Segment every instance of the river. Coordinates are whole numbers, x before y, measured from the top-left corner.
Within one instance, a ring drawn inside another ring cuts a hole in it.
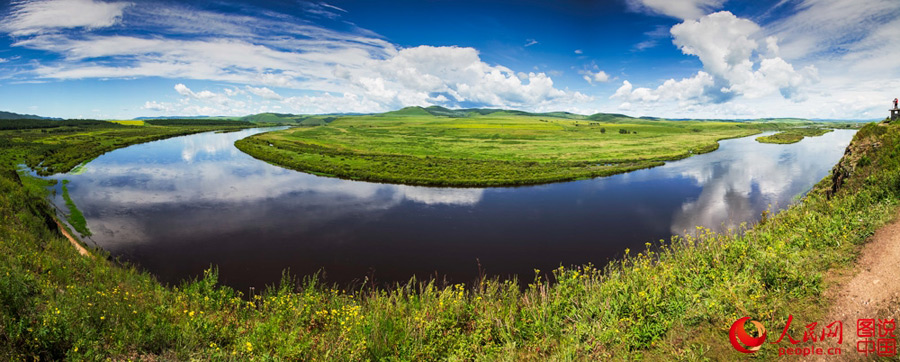
[[[327,281],[347,285],[367,277],[381,283],[404,282],[415,274],[419,279],[437,276],[453,282],[470,282],[479,276],[479,263],[486,274],[532,280],[535,268],[546,271],[562,265],[601,264],[622,255],[624,249],[643,250],[645,242],[665,239],[699,225],[719,230],[746,222],[756,222],[764,210],[785,208],[826,175],[843,154],[855,131],[839,130],[789,145],[760,144],[751,137],[721,141],[718,151],[672,162],[659,167],[597,179],[516,188],[433,188],[383,184],[327,178],[288,170],[254,159],[234,148],[233,142],[262,130],[249,130],[232,133],[204,133],[135,145],[108,153],[90,162],[82,173],[53,176],[68,180],[71,197],[83,212],[94,235],[85,241],[98,245],[120,260],[135,263],[169,285],[200,275],[204,269],[217,265],[222,282],[244,291],[276,283],[285,269],[301,277],[322,270]],[[58,195],[54,204],[65,207]]]

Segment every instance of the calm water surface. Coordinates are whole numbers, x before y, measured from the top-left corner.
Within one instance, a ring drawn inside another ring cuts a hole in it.
[[[528,187],[475,189],[431,188],[349,181],[300,173],[261,162],[237,150],[232,143],[261,130],[222,134],[205,133],[132,146],[105,154],[90,163],[83,174],[55,176],[71,180],[70,195],[83,212],[94,235],[90,240],[123,260],[136,263],[169,284],[198,275],[212,265],[218,266],[222,282],[242,290],[278,282],[285,268],[297,275],[307,275],[323,269],[329,282],[348,283],[370,276],[383,283],[440,275],[456,282],[469,282],[478,276],[478,260],[488,274],[533,279],[534,269],[550,270],[561,265],[593,263],[600,266],[626,249],[642,250],[645,242],[664,239],[698,225],[718,229],[757,219],[767,207],[784,208],[830,172],[855,132],[840,130],[790,145],[759,144],[752,137],[722,141],[719,151],[669,163],[660,167],[598,179]]]

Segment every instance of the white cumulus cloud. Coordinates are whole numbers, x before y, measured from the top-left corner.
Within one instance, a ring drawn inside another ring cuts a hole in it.
[[[258,96],[266,99],[275,100],[280,100],[284,98],[274,91],[266,87],[255,87],[247,86],[246,89],[251,93]]]
[[[672,27],[671,32],[674,44],[680,48],[684,54],[693,55],[699,57],[705,68],[715,74],[723,74],[736,67],[752,64],[750,57],[759,45],[753,37],[761,29],[758,25],[750,20],[739,18],[728,12],[718,12],[697,20],[688,20]]]
[[[350,93],[346,93],[340,96],[329,93],[325,93],[321,95],[309,96],[297,96],[285,98],[282,102],[291,112],[301,114],[353,113],[361,113],[386,111],[390,109],[370,99],[360,97],[355,94]]]
[[[697,56],[703,64],[705,70],[726,82],[723,92],[755,98],[763,97],[778,91],[786,98],[792,98],[801,91],[800,87],[816,82],[818,78],[817,71],[813,65],[798,71],[790,64],[780,57],[763,58],[757,63],[752,55],[761,55],[760,39],[764,41],[769,52],[778,52],[777,39],[770,37],[763,40],[760,27],[750,20],[739,18],[726,10],[708,15],[698,20],[688,20],[672,27],[673,42],[686,54]]]
[[[623,81],[623,85],[618,89],[611,98],[626,101],[628,108],[632,107],[631,102],[644,102],[673,101],[693,103],[704,103],[710,101],[706,94],[710,87],[714,87],[715,81],[711,75],[700,70],[695,76],[677,81],[673,79],[668,80],[661,85],[654,89],[640,87],[636,88],[628,81]]]
[[[601,83],[608,82],[610,79],[609,75],[605,72],[601,70],[602,71],[593,72],[589,70],[584,70],[579,72],[588,83],[593,84],[594,82]]]
[[[179,83],[174,86],[174,89],[180,94],[184,96],[193,98],[198,99],[209,100],[218,98],[222,98],[222,95],[206,90],[199,92],[194,92],[189,88],[183,84]]]
[[[687,20],[672,27],[670,31],[673,37],[673,42],[684,54],[697,56],[703,65],[703,71],[698,72],[695,76],[678,81],[671,79],[654,89],[646,88],[634,88],[627,80],[612,97],[631,102],[650,102],[662,100],[674,100],[684,104],[720,103],[739,96],[749,99],[763,98],[773,94],[780,94],[783,98],[799,101],[805,100],[804,87],[819,81],[818,69],[810,65],[799,70],[779,56],[778,40],[775,36],[764,37],[761,27],[752,21],[740,18],[729,12],[723,11],[704,16],[697,20]]]
[[[517,73],[508,68],[483,62],[475,48],[420,46],[401,50],[393,57],[383,60],[373,60],[363,69],[341,69],[337,74],[352,85],[361,90],[363,94],[383,104],[394,107],[408,105],[432,105],[445,98],[449,103],[491,106],[534,106],[568,95],[565,91],[554,88],[552,79],[544,73]]]
[[[174,107],[170,104],[163,103],[154,101],[147,101],[142,108],[146,110],[154,111],[159,112],[170,112],[174,111]]]

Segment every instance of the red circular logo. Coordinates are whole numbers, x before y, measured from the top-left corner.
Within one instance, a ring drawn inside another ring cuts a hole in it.
[[[748,334],[744,328],[745,324],[751,317],[745,317],[736,321],[731,327],[729,333],[731,343],[736,350],[743,353],[753,353],[759,350],[761,346],[766,340],[766,330],[760,322],[756,321],[749,321],[755,326],[758,337],[753,337]]]

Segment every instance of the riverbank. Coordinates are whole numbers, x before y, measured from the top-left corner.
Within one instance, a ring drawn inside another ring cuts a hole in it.
[[[3,149],[0,161],[4,163],[15,162],[23,163],[41,176],[67,172],[87,161],[113,150],[135,144],[179,136],[212,131],[243,129],[261,126],[247,122],[219,121],[206,121],[195,124],[187,124],[181,120],[160,120],[161,125],[153,126],[148,125],[132,126],[103,121],[76,120],[58,121],[36,120],[3,121],[3,129],[0,133],[0,145]]]
[[[280,285],[248,296],[217,284],[216,271],[207,272],[203,278],[174,287],[164,287],[151,276],[100,257],[93,260],[81,256],[58,234],[44,197],[23,186],[13,167],[5,164],[0,180],[0,213],[5,221],[0,227],[0,246],[9,251],[0,258],[0,299],[0,357],[17,359],[35,355],[47,359],[158,358],[352,360],[375,359],[546,359],[675,358],[738,358],[728,342],[727,329],[738,317],[750,315],[768,325],[777,325],[791,315],[799,321],[815,321],[824,314],[823,292],[825,272],[850,264],[863,242],[896,213],[900,182],[900,130],[895,126],[868,125],[858,132],[847,155],[832,176],[823,181],[801,202],[741,233],[716,233],[702,229],[645,253],[626,252],[626,257],[602,268],[588,266],[553,270],[555,282],[537,276],[522,289],[513,282],[487,278],[465,285],[445,285],[432,281],[414,281],[385,290],[364,285],[355,290],[341,290],[306,277],[302,283],[287,276]],[[771,349],[762,350],[762,357],[773,357]],[[805,323],[795,323],[796,334]]]
[[[419,114],[385,117],[379,115],[344,117],[322,126],[297,128],[256,135],[237,141],[234,146],[255,158],[280,166],[317,175],[367,181],[413,185],[472,187],[529,185],[607,176],[661,165],[666,162],[716,150],[720,140],[747,136],[787,126],[783,124],[745,122],[673,121],[628,119],[606,122],[495,113],[458,118],[437,117],[423,112]]]

